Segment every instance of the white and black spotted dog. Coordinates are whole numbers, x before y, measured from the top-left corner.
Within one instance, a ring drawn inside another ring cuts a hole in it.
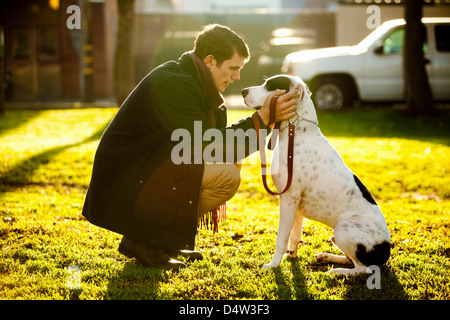
[[[306,85],[300,78],[286,75],[279,75],[267,79],[263,85],[246,88],[242,92],[246,106],[259,110],[270,93],[278,89],[289,91],[296,87],[298,91],[296,116],[292,119],[296,125],[292,184],[285,194],[280,195],[280,214],[275,253],[271,262],[263,268],[279,267],[285,252],[294,259],[297,255],[298,246],[302,241],[302,226],[304,217],[322,222],[335,230],[331,240],[346,256],[340,256],[322,252],[315,256],[319,261],[342,264],[353,263],[354,269],[335,268],[328,271],[329,273],[348,274],[365,273],[370,272],[367,266],[384,264],[390,257],[390,234],[384,216],[369,191],[347,166],[319,129],[315,109]],[[278,190],[282,190],[287,183],[287,172],[288,120],[281,124],[279,135],[279,142],[274,150],[271,168],[273,180]]]

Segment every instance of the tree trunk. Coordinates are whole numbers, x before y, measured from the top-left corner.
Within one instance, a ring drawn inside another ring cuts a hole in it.
[[[4,44],[5,46],[4,35],[4,31],[3,26],[0,26],[0,117],[4,116],[5,112],[5,65],[4,61],[5,51]]]
[[[117,0],[118,12],[118,30],[117,34],[114,71],[115,91],[116,100],[119,105],[124,101],[134,87],[134,64],[132,52],[133,47],[132,38],[133,40],[134,18],[134,6],[135,0]]]
[[[404,64],[403,66],[404,72],[406,105],[409,111],[415,115],[432,115],[435,111],[433,104],[433,99],[431,90],[425,65],[426,62],[424,56],[423,47],[426,35],[426,31],[424,26],[421,21],[422,13],[423,0],[405,0],[405,21],[406,19],[404,46]]]

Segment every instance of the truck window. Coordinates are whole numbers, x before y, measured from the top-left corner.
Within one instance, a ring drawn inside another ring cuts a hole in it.
[[[435,30],[436,45],[437,51],[442,52],[450,52],[450,25],[436,25]]]
[[[398,28],[390,33],[384,40],[383,43],[383,54],[387,55],[392,54],[403,54],[404,50],[404,28]],[[424,54],[428,53],[428,45],[426,33],[425,34],[425,39],[423,47],[423,50]],[[424,27],[424,31],[425,33],[425,29]]]
[[[392,54],[399,54],[403,53],[404,28],[400,28],[393,31],[384,39],[383,44],[383,54],[387,55]]]

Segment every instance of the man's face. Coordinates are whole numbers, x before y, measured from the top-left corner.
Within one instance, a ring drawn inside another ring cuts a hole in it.
[[[206,57],[204,61],[210,70],[216,86],[218,91],[222,93],[227,87],[235,81],[240,79],[240,71],[243,67],[246,62],[246,58],[241,57],[236,51],[233,56],[229,59],[224,61],[220,67],[218,67],[217,62],[213,56]]]

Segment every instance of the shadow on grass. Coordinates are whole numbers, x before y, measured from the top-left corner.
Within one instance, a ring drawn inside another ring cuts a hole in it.
[[[311,299],[311,295],[308,292],[306,284],[306,279],[304,275],[301,271],[299,262],[299,258],[294,258],[296,259],[290,259],[290,268],[293,275],[294,289],[294,295],[295,299]]]
[[[62,146],[57,146],[42,152],[29,158],[25,159],[10,169],[0,176],[0,194],[4,193],[19,187],[32,184],[46,184],[46,182],[36,183],[30,182],[30,178],[32,177],[34,172],[42,166],[47,164],[56,156],[65,150],[98,140],[100,139],[108,124],[108,122],[98,130],[94,134],[79,142]]]
[[[444,110],[441,112],[439,117],[420,117],[408,115],[402,110],[380,109],[372,109],[366,110],[345,110],[338,112],[318,112],[318,117],[321,130],[326,137],[351,137],[398,138],[411,139],[423,141],[432,141],[446,145],[450,145],[449,135],[450,119],[450,111]]]
[[[396,275],[386,264],[380,268],[381,273],[379,276],[379,288],[373,285],[376,281],[372,274],[361,274],[353,276],[337,275],[329,275],[325,273],[328,269],[339,267],[346,268],[353,267],[348,264],[344,265],[332,264],[320,264],[314,263],[306,266],[312,270],[315,278],[315,288],[321,287],[324,291],[330,289],[340,286],[345,286],[345,291],[342,298],[346,300],[408,300],[409,298],[405,292]],[[307,280],[302,270],[298,257],[294,259],[288,259],[292,276],[292,280],[287,280],[286,276],[281,270],[281,268],[275,268],[272,270],[277,287],[277,298],[281,300],[308,300],[317,299],[312,291],[308,290]]]
[[[306,279],[300,268],[299,259],[295,258],[296,259],[288,259],[290,262],[290,270],[293,276],[292,280],[293,284],[293,288],[291,288],[291,284],[286,279],[280,267],[274,268],[272,270],[277,287],[277,298],[281,300],[308,300],[312,298],[308,292],[306,284]]]
[[[346,289],[343,298],[347,300],[405,300],[409,299],[405,292],[396,275],[389,266],[383,265],[380,269],[379,279],[374,271],[372,274],[360,274],[352,276],[338,275],[330,275],[322,278],[327,287],[332,287],[338,285],[338,279],[344,279],[343,284]],[[333,268],[352,268],[352,264],[343,264],[321,263],[311,265],[316,272],[325,272]]]
[[[29,122],[35,118],[39,117],[43,111],[24,111],[18,112],[7,110],[5,116],[0,118],[0,136],[10,131],[15,129],[28,122]]]
[[[148,300],[161,299],[158,291],[159,283],[165,278],[165,271],[161,269],[144,267],[133,260],[125,264],[123,269],[112,278],[109,281],[107,291],[103,299],[112,300]]]
[[[347,299],[380,300],[408,300],[409,298],[405,292],[396,275],[388,266],[381,266],[380,287],[378,288],[369,289],[368,284],[373,282],[370,274],[364,274],[353,277],[346,278],[344,283],[347,287],[344,297]]]

